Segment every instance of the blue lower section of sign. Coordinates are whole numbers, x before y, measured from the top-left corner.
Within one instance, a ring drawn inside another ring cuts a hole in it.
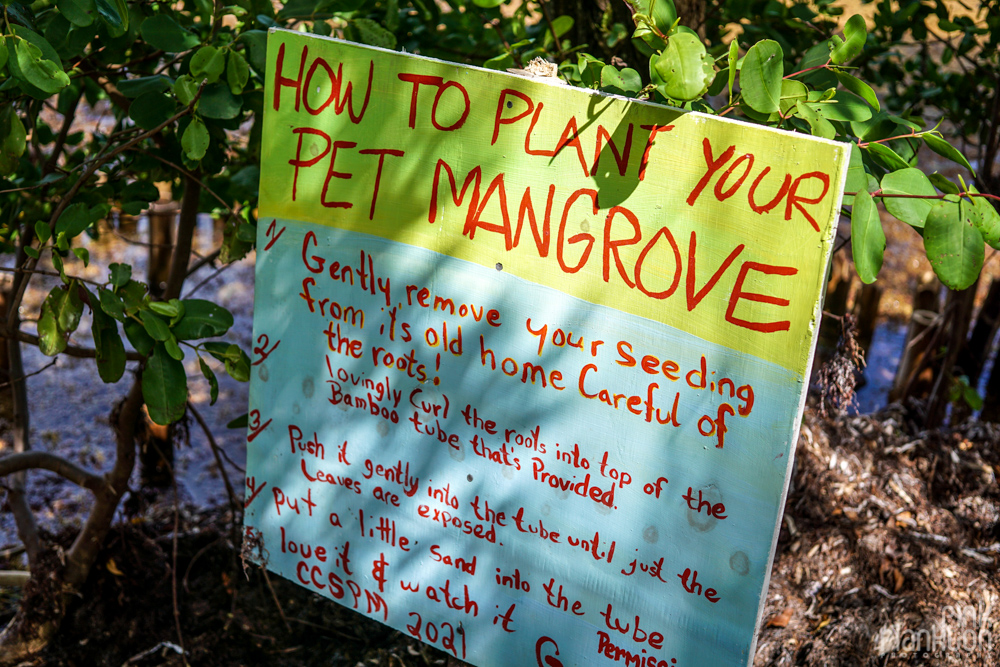
[[[711,667],[748,664],[796,427],[802,379],[783,369],[666,326],[572,298],[554,289],[418,248],[328,228],[278,220],[271,236],[261,235],[258,253],[246,521],[258,559],[274,572],[476,665],[605,665]]]

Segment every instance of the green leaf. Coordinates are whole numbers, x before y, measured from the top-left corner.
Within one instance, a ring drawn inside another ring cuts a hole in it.
[[[125,320],[123,327],[126,336],[134,349],[142,355],[148,355],[153,349],[155,342],[149,335],[141,324],[133,319],[130,318]]]
[[[921,135],[928,147],[937,154],[965,167],[974,177],[976,173],[964,155],[943,138],[931,133]]]
[[[697,37],[687,33],[680,33],[670,38],[664,51],[656,60],[655,69],[663,83],[659,91],[670,99],[681,101],[693,100],[701,97],[707,90],[714,77],[713,59],[707,54],[705,47]]]
[[[188,75],[181,75],[173,85],[173,91],[179,101],[186,106],[190,104],[195,98],[198,92],[199,84],[195,79]]]
[[[941,201],[932,207],[927,217],[924,228],[924,242],[926,254],[936,275],[948,287],[955,290],[965,289],[972,285],[978,276],[983,264],[985,253],[984,239],[980,231],[972,224],[962,219],[960,204],[950,201]]]
[[[92,209],[83,203],[77,203],[66,208],[60,216],[56,223],[55,231],[56,235],[63,234],[67,237],[72,238],[80,234],[92,225],[99,217],[101,210],[96,207]]]
[[[779,44],[772,40],[762,40],[750,48],[743,62],[740,75],[741,94],[748,105],[757,112],[769,114],[779,110],[782,87],[783,67],[783,53]]]
[[[374,20],[366,18],[357,18],[349,21],[349,26],[353,28],[357,33],[358,40],[365,44],[388,49],[395,49],[397,43],[395,35],[387,30]]]
[[[74,25],[84,27],[91,25],[94,21],[96,16],[96,8],[94,0],[57,0],[56,4],[61,14]]]
[[[111,284],[116,288],[121,287],[128,283],[131,280],[132,270],[131,264],[113,263],[109,265],[110,276],[109,279]]]
[[[246,44],[247,58],[251,67],[260,74],[264,74],[266,67],[266,52],[267,32],[263,30],[250,30],[241,34],[238,41]]]
[[[41,244],[43,244],[48,241],[52,234],[51,229],[47,221],[43,220],[37,220],[34,227],[36,235]]]
[[[128,98],[133,99],[147,93],[161,93],[171,89],[173,80],[163,75],[154,75],[152,76],[142,77],[130,79],[123,79],[117,82],[118,91]]]
[[[512,56],[508,53],[505,52],[484,62],[482,67],[499,71],[505,71],[509,68],[514,68],[515,64]]]
[[[142,374],[142,391],[150,418],[155,424],[166,425],[176,421],[184,415],[187,398],[187,380],[183,364],[169,355],[163,344],[156,344]]]
[[[68,76],[63,70],[61,64],[43,57],[41,48],[23,38],[15,38],[16,42],[14,47],[17,65],[21,75],[28,83],[47,94],[52,95],[69,85],[70,81]]]
[[[147,333],[156,341],[162,342],[167,340],[173,336],[166,322],[150,310],[143,310],[138,314]]]
[[[225,362],[225,367],[228,374],[235,380],[239,382],[245,382],[249,381],[250,371],[250,360],[244,352],[235,345],[233,345],[237,350],[238,354],[238,358],[235,362],[228,359]]]
[[[145,130],[152,130],[168,120],[174,113],[176,105],[173,98],[162,93],[151,93],[143,94],[133,101],[129,108],[129,117],[141,128]]]
[[[99,15],[114,31],[120,34],[127,30],[129,25],[129,13],[125,0],[96,0],[96,7]]]
[[[27,255],[35,259],[39,259],[40,255],[39,251],[35,248],[30,246],[25,246],[24,251]]]
[[[673,0],[625,0],[631,7],[634,13],[647,18],[654,24],[661,33],[667,33],[675,23],[678,17],[676,9]]]
[[[158,315],[169,318],[178,318],[184,313],[184,307],[178,299],[172,299],[168,302],[154,301],[149,304],[149,308]]]
[[[100,377],[106,383],[113,383],[118,381],[124,373],[126,361],[126,353],[114,319],[105,314],[100,308],[93,308],[93,315],[92,330],[96,355],[96,363]],[[91,304],[96,301],[91,293]]]
[[[244,414],[234,419],[227,423],[226,428],[229,429],[247,429],[249,421],[249,417],[248,413],[244,413]]]
[[[164,341],[163,342],[165,348],[170,357],[178,361],[183,361],[185,355],[183,350],[180,347],[176,339],[172,337]]]
[[[143,284],[134,280],[129,280],[126,284],[119,289],[119,295],[123,300],[127,315],[134,315],[146,302],[146,286]]]
[[[72,251],[83,263],[85,268],[89,265],[90,257],[88,249],[84,248],[73,248]]]
[[[480,7],[487,8],[492,8],[497,7],[505,1],[503,0],[473,0],[474,4]]]
[[[160,198],[160,194],[159,190],[154,183],[148,180],[137,180],[126,185],[121,194],[122,201],[132,201],[137,200],[145,202],[152,202],[156,201]]]
[[[884,196],[883,203],[889,213],[900,220],[918,228],[923,228],[928,214],[932,206],[938,202],[934,199],[926,199],[903,197],[894,197],[888,195],[910,195],[933,196],[938,195],[931,182],[923,172],[915,168],[905,168],[885,175],[881,182],[881,188]]]
[[[736,76],[739,50],[738,39],[733,39],[730,44],[727,60],[728,60],[728,83],[729,103],[732,104],[733,96],[733,92]]]
[[[0,141],[0,175],[9,176],[16,171],[26,148],[26,134],[24,126],[13,105],[5,105],[0,113],[0,127],[5,133]]]
[[[867,189],[868,175],[865,170],[862,157],[861,150],[856,144],[852,142],[850,148],[849,166],[844,188],[845,192],[859,192]],[[849,205],[853,204],[853,196],[844,195],[844,204]]]
[[[959,194],[960,190],[957,186],[940,173],[934,172],[927,177],[936,188],[946,194]]]
[[[248,63],[240,53],[232,49],[229,53],[226,73],[227,77],[227,82],[233,95],[240,95],[248,82],[250,73]]]
[[[963,399],[973,411],[981,410],[984,404],[984,400],[974,387],[966,385],[962,391],[962,397]]]
[[[876,205],[866,190],[862,190],[855,196],[853,209],[851,215],[851,236],[853,259],[860,279],[865,283],[871,283],[875,281],[883,263],[886,239]]]
[[[217,81],[224,71],[225,65],[225,52],[220,50],[213,46],[203,46],[195,53],[190,62],[190,71],[192,76],[196,79],[207,79],[208,83],[213,83]]]
[[[198,114],[204,118],[228,120],[238,116],[242,108],[242,98],[233,94],[229,86],[222,82],[207,85],[203,90],[198,107]]]
[[[988,198],[982,197],[972,197],[972,204],[963,208],[962,215],[968,215],[984,237],[985,242],[995,249],[1000,250],[1000,214]],[[972,187],[971,192],[977,193],[976,189]]]
[[[835,69],[834,73],[841,85],[848,90],[864,99],[877,112],[881,110],[879,101],[875,92],[868,84],[849,74]]]
[[[781,85],[781,95],[779,103],[779,110],[782,115],[788,115],[791,109],[795,108],[800,101],[804,103],[806,102],[808,90],[804,84],[798,81],[792,80],[782,80]]]
[[[37,328],[39,339],[39,350],[45,355],[50,357],[55,356],[67,348],[67,340],[59,331],[56,325],[55,318],[51,312],[46,312],[44,307],[37,323]]]
[[[867,148],[871,154],[875,156],[877,160],[889,169],[896,170],[908,169],[911,166],[906,161],[887,145],[878,143],[868,143]]]
[[[225,308],[207,300],[193,299],[187,299],[182,301],[184,305],[184,315],[173,328],[174,335],[180,340],[192,340],[223,335],[235,323],[232,314]]]
[[[119,297],[109,290],[100,288],[98,290],[98,297],[101,308],[105,314],[119,321],[125,321],[125,315],[124,307]]]
[[[210,405],[214,405],[218,398],[219,390],[219,384],[215,374],[205,361],[199,355],[198,359],[200,368],[203,375],[208,382],[210,387]]]
[[[218,360],[222,362],[232,361],[234,362],[239,360],[241,352],[239,347],[236,345],[219,341],[209,341],[201,344],[201,348]]]
[[[833,139],[837,133],[831,122],[821,116],[814,110],[800,100],[796,102],[795,107],[798,115],[809,123],[811,131],[813,135],[828,139]],[[848,187],[846,191],[856,191]],[[854,143],[850,145],[856,146]]]
[[[143,40],[154,48],[170,53],[186,51],[200,45],[200,40],[197,35],[178,24],[172,17],[166,14],[157,14],[144,20],[141,25],[140,30]]]
[[[872,109],[865,101],[850,92],[836,91],[836,99],[817,102],[808,102],[809,106],[815,110],[821,115],[830,120],[857,122],[867,121],[873,116]]]
[[[855,13],[847,22],[844,29],[845,41],[831,49],[830,58],[834,65],[839,65],[849,61],[861,53],[864,47],[867,37],[867,26],[863,16]]]
[[[190,123],[184,132],[181,143],[186,155],[190,160],[195,161],[201,160],[206,153],[209,143],[209,133],[204,123],[199,117],[195,116]]]
[[[605,65],[601,71],[601,87],[607,89],[612,89],[624,92],[626,89],[626,84],[617,68],[611,65]]]

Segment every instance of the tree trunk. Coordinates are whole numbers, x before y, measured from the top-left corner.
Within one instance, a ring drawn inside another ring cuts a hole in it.
[[[176,205],[172,202],[164,205],[154,203],[148,211],[149,231],[148,239],[149,247],[147,273],[150,294],[158,298],[162,295],[169,279],[173,233],[172,229],[176,215]]]

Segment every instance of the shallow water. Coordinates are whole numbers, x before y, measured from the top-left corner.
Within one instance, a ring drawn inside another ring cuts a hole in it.
[[[110,468],[114,453],[114,437],[107,418],[113,408],[128,392],[135,363],[130,363],[121,381],[109,386],[101,382],[93,360],[57,356],[54,367],[44,368],[53,361],[33,346],[22,345],[26,375],[42,370],[27,380],[32,448],[55,453],[91,470],[103,472]],[[218,376],[220,387],[218,403],[209,408],[209,388],[200,371],[196,354],[182,346],[187,351],[184,362],[189,381],[190,399],[214,433],[217,443],[239,467],[245,463],[245,429],[228,430],[225,424],[247,411],[248,384],[232,381],[218,362],[204,355]],[[224,340],[240,344],[249,355],[251,351],[253,288],[253,255],[212,276],[217,270],[208,265],[189,278],[182,295],[213,300],[231,310],[236,322]],[[190,419],[190,447],[179,443],[175,456],[181,499],[200,505],[226,503],[226,492],[207,439],[196,421]],[[42,527],[49,530],[81,523],[90,504],[90,493],[64,481],[49,472],[29,472],[28,499]],[[131,262],[136,279],[144,281],[148,248],[128,242],[146,240],[147,224],[144,218],[116,233],[106,226],[98,239],[87,239],[84,244],[91,253],[89,268],[76,261],[69,273],[97,281],[107,280],[107,265],[113,262]],[[49,290],[59,282],[55,277],[36,276],[25,298],[22,317],[34,317]],[[200,217],[193,249],[204,255],[214,250],[222,240],[209,215]],[[18,543],[10,513],[0,514],[0,546]],[[92,348],[89,313],[85,313],[70,344]],[[228,474],[238,495],[242,495],[243,473],[226,463]],[[9,436],[2,436],[0,451],[9,450]],[[24,322],[22,329],[36,334],[34,322]],[[139,489],[138,465],[130,486]],[[192,295],[189,291],[205,279],[210,279]],[[164,495],[172,501],[172,492]]]

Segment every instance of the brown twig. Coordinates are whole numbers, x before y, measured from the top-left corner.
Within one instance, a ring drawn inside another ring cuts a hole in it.
[[[40,374],[56,364],[57,360],[53,358],[53,360],[41,368],[31,373],[29,373],[17,378],[13,378],[6,382],[0,384],[0,389],[4,389],[10,386],[15,382],[22,381],[26,379]]]
[[[0,267],[0,272],[4,272],[18,274],[25,274],[44,275],[54,277],[62,277],[58,272],[39,269],[31,269],[12,267]],[[68,278],[99,287],[103,287],[106,283],[103,283],[75,276],[66,275]]]
[[[499,37],[502,44],[507,52],[511,56],[518,68],[523,68],[523,64],[519,55],[512,48],[506,39],[501,29],[499,19],[488,19],[485,14],[481,14],[484,23],[494,29]]]
[[[196,292],[206,284],[215,278],[224,271],[232,266],[232,264],[226,264],[219,268],[192,288],[185,296],[185,298],[189,298]],[[194,272],[192,270],[189,275]]]
[[[212,264],[217,260],[221,253],[221,248],[218,248],[206,256],[201,258],[189,267],[188,272],[188,277],[189,277],[206,265]],[[187,294],[189,295],[195,291],[200,285]]]
[[[185,176],[197,182],[202,188],[222,205],[234,217],[237,213],[222,197],[209,187],[196,174],[177,164],[158,155],[152,153],[144,149],[134,147],[132,150],[143,154],[156,160],[170,167]]]
[[[67,356],[77,358],[96,358],[96,350],[92,348],[86,348],[69,345],[60,353]],[[13,336],[16,340],[36,346],[40,345],[40,340],[38,336],[20,331]],[[145,358],[137,352],[133,352],[125,351],[127,361],[141,361]],[[6,337],[11,339],[0,330],[0,338]],[[26,375],[22,375],[19,377],[31,377]]]
[[[225,486],[229,498],[233,521],[235,521],[238,515],[240,503],[239,503],[220,456],[220,448],[209,427],[192,402],[188,401],[187,405],[189,410],[202,429],[208,441]]]
[[[560,38],[555,29],[554,24],[549,9],[545,0],[539,0],[539,4],[543,11],[547,23],[554,40],[558,54],[561,60],[564,56],[560,42]]]
[[[279,612],[279,614],[288,632],[291,632],[291,628],[275,591],[269,577],[266,567],[262,567],[261,570],[268,588]]]

